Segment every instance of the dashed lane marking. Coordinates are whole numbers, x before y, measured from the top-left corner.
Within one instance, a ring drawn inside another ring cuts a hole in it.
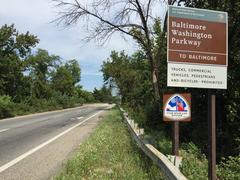
[[[2,129],[1,131],[0,129],[0,133],[10,130],[8,129]]]
[[[76,118],[79,120],[83,118],[85,117],[81,116]]]

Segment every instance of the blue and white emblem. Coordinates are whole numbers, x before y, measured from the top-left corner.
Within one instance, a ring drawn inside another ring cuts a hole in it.
[[[177,120],[175,121],[183,120],[189,118],[190,118],[191,114],[190,109],[190,107],[187,101],[184,97],[179,94],[175,94],[169,98],[166,103],[164,109],[164,117],[165,117],[171,120]]]

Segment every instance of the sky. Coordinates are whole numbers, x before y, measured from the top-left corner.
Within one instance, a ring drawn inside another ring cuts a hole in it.
[[[52,0],[0,0],[0,27],[5,24],[11,25],[15,23],[15,27],[20,33],[24,33],[28,31],[32,34],[36,35],[40,40],[40,42],[35,49],[39,48],[47,50],[51,54],[58,55],[62,58],[64,62],[68,60],[75,59],[79,62],[81,69],[81,84],[85,90],[92,91],[95,87],[99,89],[103,84],[102,74],[100,71],[102,63],[105,60],[109,57],[112,50],[120,51],[124,50],[126,53],[131,54],[137,49],[137,45],[129,37],[128,42],[122,39],[119,35],[115,34],[108,43],[103,46],[100,46],[92,42],[86,44],[82,40],[87,34],[82,29],[80,25],[77,25],[67,28],[60,27],[53,23],[51,23],[57,16],[57,11],[60,9],[56,9]]]

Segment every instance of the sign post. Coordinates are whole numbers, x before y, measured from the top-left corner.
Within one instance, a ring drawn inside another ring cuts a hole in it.
[[[172,133],[173,140],[172,151],[173,155],[178,156],[179,156],[179,122],[175,121],[174,120],[172,127],[173,130],[172,131],[173,135]]]
[[[208,179],[212,180],[216,180],[217,179],[216,174],[216,99],[215,95],[213,95],[211,90],[208,90],[208,135],[208,152],[209,156],[208,161]]]
[[[168,38],[167,57],[168,63],[167,86],[174,87],[208,88],[208,144],[209,149],[208,162],[208,178],[212,180],[216,180],[216,98],[211,89],[227,89],[227,77],[228,55],[228,16],[226,12],[208,10],[204,9],[189,8],[183,7],[169,6],[168,13]]]
[[[179,94],[164,94],[163,99],[164,104],[163,109],[163,117],[164,121],[171,122],[172,122],[172,151],[173,155],[178,156],[179,156],[179,122],[185,121],[186,122],[192,121],[191,120],[191,95],[188,93],[183,93]]]

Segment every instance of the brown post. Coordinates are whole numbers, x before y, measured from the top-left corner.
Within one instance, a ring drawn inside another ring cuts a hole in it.
[[[208,179],[211,180],[215,180],[217,179],[216,174],[216,98],[214,94],[213,96],[211,90],[208,90]]]
[[[172,147],[172,151],[173,155],[178,156],[179,156],[179,122],[175,121],[174,120],[172,127],[172,134],[173,132],[172,137],[172,144],[173,142]]]

